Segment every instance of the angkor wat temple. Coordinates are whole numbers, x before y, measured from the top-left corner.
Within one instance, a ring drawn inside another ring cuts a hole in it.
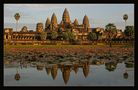
[[[51,35],[51,32],[54,31],[58,32],[58,37],[56,38],[60,37],[59,32],[63,32],[62,33],[69,31],[73,33],[75,37],[76,40],[87,40],[87,37],[88,33],[92,31],[92,28],[90,28],[89,20],[87,15],[85,15],[83,19],[82,24],[79,24],[77,19],[74,20],[74,22],[71,22],[69,13],[67,9],[65,7],[65,9],[62,16],[62,21],[58,24],[56,15],[54,12],[51,18],[51,21],[48,17],[45,24],[45,28],[43,24],[44,23],[38,22],[40,23],[37,23],[36,27],[36,31],[30,30],[27,29],[27,26],[23,26],[23,28],[19,31],[13,31],[13,29],[11,28],[5,28],[4,31],[4,42],[6,43],[11,42],[11,43],[15,41],[17,42],[30,41],[41,41],[41,40],[40,36],[42,32],[47,32],[47,35],[46,40],[50,40],[49,39]]]

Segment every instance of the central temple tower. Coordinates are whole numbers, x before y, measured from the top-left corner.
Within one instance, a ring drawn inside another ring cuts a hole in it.
[[[62,19],[63,23],[70,23],[70,18],[69,13],[66,7],[63,13]]]

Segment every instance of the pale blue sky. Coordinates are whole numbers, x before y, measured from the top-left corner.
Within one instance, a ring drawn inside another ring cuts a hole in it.
[[[81,24],[84,16],[85,14],[87,15],[89,19],[90,25],[92,28],[99,27],[105,28],[105,24],[106,25],[109,23],[114,23],[117,27],[119,29],[124,29],[124,22],[123,18],[122,18],[124,14],[128,14],[127,26],[128,25],[134,25],[134,4],[4,4],[4,28],[7,27],[11,27],[15,30],[16,25],[15,24],[14,14],[18,12],[20,13],[21,17],[19,21],[19,25],[18,27],[19,31],[25,24],[29,29],[35,30],[36,28],[36,23],[39,22],[43,22],[44,25],[47,17],[48,17],[51,19],[52,14],[55,13],[57,17],[58,21],[58,23],[60,23],[64,9],[67,8],[69,12],[72,23],[76,17],[77,18],[79,22],[79,24]]]

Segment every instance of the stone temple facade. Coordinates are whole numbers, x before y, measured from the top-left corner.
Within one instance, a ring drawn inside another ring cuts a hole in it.
[[[40,22],[36,24],[36,28],[35,32],[34,30],[28,30],[26,26],[22,26],[24,27],[20,30],[22,31],[13,31],[13,29],[11,28],[5,28],[4,31],[4,42],[15,41],[37,41],[41,40],[40,38],[40,34],[43,32],[47,32],[47,38],[46,38],[47,40],[50,36],[52,31],[60,32],[59,31],[59,30],[64,33],[65,32],[68,30],[72,32],[74,35],[76,40],[83,40],[83,41],[87,40],[88,33],[92,31],[92,28],[90,28],[89,20],[87,15],[84,16],[83,19],[82,23],[80,25],[79,23],[77,19],[76,18],[73,22],[70,20],[70,16],[68,11],[66,7],[63,13],[61,22],[59,24],[57,18],[55,13],[54,12],[51,18],[51,21],[50,18],[47,18],[45,24],[44,24],[41,22]]]

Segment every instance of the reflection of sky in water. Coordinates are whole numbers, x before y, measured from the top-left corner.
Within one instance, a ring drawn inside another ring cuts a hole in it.
[[[123,77],[123,73],[124,73],[126,69],[124,64],[119,63],[118,65],[117,63],[117,67],[114,71],[108,72],[110,71],[106,70],[104,65],[98,65],[100,66],[95,65],[91,65],[89,74],[85,79],[82,68],[79,68],[78,72],[79,73],[75,74],[74,70],[71,70],[70,75],[69,81],[68,81],[67,85],[64,84],[64,82],[61,71],[62,70],[58,69],[58,72],[55,80],[54,81],[52,77],[50,72],[50,75],[48,75],[45,69],[45,68],[41,71],[39,71],[35,68],[29,67],[31,68],[27,68],[19,69],[19,72],[21,76],[21,79],[18,81],[14,80],[14,76],[16,72],[16,69],[14,68],[5,68],[4,71],[4,86],[132,86],[134,85],[134,72],[133,68],[128,68],[127,70],[129,77],[128,75],[128,79],[124,79]]]

